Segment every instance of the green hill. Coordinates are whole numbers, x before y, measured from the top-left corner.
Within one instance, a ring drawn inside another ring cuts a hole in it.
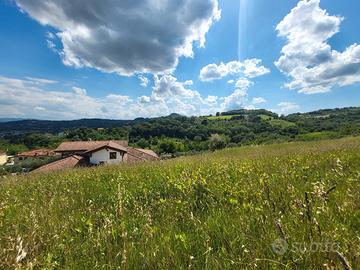
[[[218,113],[214,116],[196,116],[188,117],[177,114],[172,114],[166,117],[150,118],[141,118],[126,121],[116,120],[88,119],[69,121],[46,121],[28,120],[5,123],[0,123],[0,149],[15,155],[21,149],[53,148],[63,141],[94,140],[119,140],[124,139],[129,140],[130,145],[142,148],[149,148],[160,154],[174,154],[195,153],[219,148],[213,144],[214,135],[222,140],[218,147],[230,147],[302,140],[315,140],[360,135],[360,108],[342,108],[316,111],[316,112],[293,114],[286,116],[281,116],[266,110],[240,110]]]
[[[325,269],[342,269],[342,261],[347,260],[355,269],[360,263],[359,253],[360,217],[359,207],[360,189],[360,137],[329,141],[303,142],[233,148],[195,156],[132,166],[126,165],[76,170],[59,173],[7,177],[0,181],[0,269],[200,269]]]

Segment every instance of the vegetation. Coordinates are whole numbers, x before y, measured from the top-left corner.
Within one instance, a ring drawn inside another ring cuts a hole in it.
[[[210,116],[206,117],[206,119],[211,120],[230,120],[234,117],[241,116],[240,114],[236,115],[236,114],[234,115],[226,115]]]
[[[261,119],[270,123],[270,125],[275,126],[277,126],[283,128],[293,127],[297,125],[296,124],[292,122],[282,119],[277,118],[279,117],[274,117],[267,115],[259,115],[259,116]]]
[[[148,119],[140,118],[132,121],[102,120],[96,119],[69,121],[41,121],[29,120],[4,123],[0,123],[0,129],[5,131],[0,142],[0,150],[7,150],[11,155],[26,149],[33,149],[45,147],[54,148],[62,141],[127,139],[131,145],[143,148],[150,148],[161,154],[193,153],[214,149],[214,138],[219,137],[225,142],[220,144],[215,149],[227,147],[305,140],[315,140],[331,138],[338,138],[351,135],[360,135],[360,108],[343,108],[345,109],[322,110],[310,113],[281,116],[266,110],[238,110],[220,113],[214,116],[187,117],[176,114],[163,117]]]
[[[0,139],[0,149],[1,153],[3,151],[7,153],[7,155],[15,155],[18,153],[23,152],[28,150],[28,146],[27,148],[24,144],[16,144],[15,142],[11,142],[6,140]]]
[[[118,268],[125,269],[342,269],[346,261],[356,269],[360,262],[360,201],[360,137],[326,141],[289,143],[278,145],[252,146],[227,149],[207,154],[133,166],[126,165],[74,170],[60,173],[36,174],[6,178],[0,182],[0,269],[114,269]]]
[[[42,158],[37,157],[31,158],[27,158],[23,160],[16,161],[15,165],[10,165],[0,166],[0,176],[5,175],[7,175],[17,173],[26,173],[46,164],[53,162],[61,158],[57,156],[53,156],[55,157],[40,157]]]

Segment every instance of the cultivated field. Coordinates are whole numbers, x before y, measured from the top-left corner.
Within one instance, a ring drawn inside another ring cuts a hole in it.
[[[202,155],[133,166],[126,165],[88,169],[81,169],[60,173],[22,176],[0,180],[0,269],[28,268],[41,269],[266,269],[346,269],[346,263],[356,270],[360,263],[360,138],[346,138],[337,140],[235,148]]]

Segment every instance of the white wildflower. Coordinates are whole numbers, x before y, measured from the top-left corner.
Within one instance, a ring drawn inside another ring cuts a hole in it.
[[[23,246],[23,241],[20,236],[19,238],[18,236],[17,241],[16,249],[17,251],[16,263],[19,263],[20,262],[26,257],[27,253],[25,250],[25,248]]]

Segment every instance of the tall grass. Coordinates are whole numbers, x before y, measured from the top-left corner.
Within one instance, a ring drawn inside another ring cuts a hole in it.
[[[9,178],[0,181],[0,269],[95,269],[316,269],[342,269],[345,260],[355,270],[360,264],[360,138],[347,138],[339,140],[247,147],[220,151],[191,157],[133,166],[124,165],[75,170],[58,173],[31,175]],[[278,252],[274,244],[279,241],[288,248],[283,252]],[[332,248],[322,248],[330,243]]]

